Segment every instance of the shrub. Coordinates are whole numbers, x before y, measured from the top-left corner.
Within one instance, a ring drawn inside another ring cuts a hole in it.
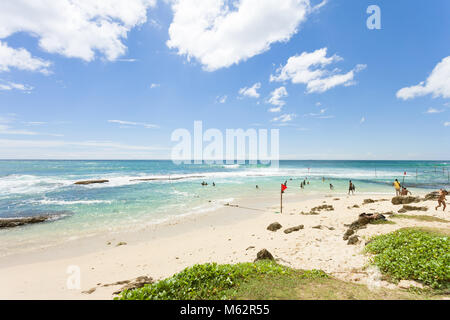
[[[450,278],[450,241],[447,236],[440,235],[416,229],[407,229],[398,230],[388,234],[375,237],[366,247],[367,252],[375,254],[372,260],[379,268],[382,273],[386,274],[396,281],[403,279],[417,280],[436,289],[445,289],[449,288]]]
[[[227,299],[226,290],[239,286],[246,278],[251,276],[284,274],[291,271],[287,268],[279,265],[272,261],[265,260],[254,263],[241,263],[234,265],[219,265],[215,263],[207,263],[190,267],[171,277],[149,285],[144,286],[143,288],[122,292],[118,299],[129,300],[187,300],[220,299]]]

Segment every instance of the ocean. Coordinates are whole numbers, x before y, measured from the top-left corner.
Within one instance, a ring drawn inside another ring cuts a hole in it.
[[[279,195],[280,184],[287,180],[288,192],[298,197],[329,193],[340,195],[347,194],[349,179],[353,181],[359,194],[393,194],[392,182],[396,178],[407,186],[413,193],[430,191],[450,187],[450,161],[280,161],[278,170],[265,165],[233,164],[229,165],[221,164],[177,165],[170,161],[87,161],[1,160],[0,165],[0,218],[26,217],[47,214],[52,215],[53,219],[44,223],[0,230],[0,238],[3,248],[0,255],[7,253],[17,247],[44,245],[101,233],[128,230],[144,225],[160,223],[177,217],[213,210],[242,197]],[[78,180],[106,179],[110,181],[104,184],[74,185]],[[306,179],[310,182],[304,189],[300,189],[300,182]],[[330,183],[335,187],[330,192]],[[204,180],[209,186],[202,186]],[[136,179],[151,179],[145,181]]]

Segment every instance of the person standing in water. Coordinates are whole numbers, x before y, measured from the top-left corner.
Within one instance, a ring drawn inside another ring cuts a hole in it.
[[[334,187],[331,183],[330,185],[330,190],[333,190],[334,188]]]
[[[446,190],[440,189],[438,199],[438,206],[434,209],[437,210],[441,205],[442,204],[443,206],[443,211],[445,211],[446,207],[446,195],[449,193]]]
[[[396,196],[400,196],[401,195],[401,191],[400,190],[401,186],[398,180],[396,178],[393,184],[394,187],[396,191]]]
[[[354,193],[354,189],[355,189],[353,184],[351,180],[349,182],[349,189],[348,193],[349,195],[351,191],[353,195]]]

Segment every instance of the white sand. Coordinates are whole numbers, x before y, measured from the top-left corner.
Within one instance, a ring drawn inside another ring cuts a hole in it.
[[[296,196],[287,194],[282,215],[274,212],[279,211],[279,198],[235,200],[240,207],[225,207],[213,212],[190,217],[181,220],[150,227],[132,233],[108,234],[92,238],[76,240],[53,247],[7,256],[0,259],[0,299],[112,299],[112,293],[122,286],[103,287],[97,284],[107,284],[122,280],[127,280],[146,275],[158,280],[172,275],[188,266],[206,262],[229,263],[253,261],[258,250],[267,248],[280,263],[299,269],[321,269],[341,279],[367,284],[370,288],[378,286],[396,287],[379,280],[379,274],[375,268],[363,269],[368,262],[368,257],[362,253],[365,241],[373,235],[387,233],[406,226],[450,227],[446,223],[426,222],[408,219],[390,219],[397,224],[371,225],[356,232],[362,239],[358,245],[349,245],[342,238],[347,228],[343,224],[350,224],[362,213],[397,211],[402,206],[393,206],[389,200],[363,205],[363,200],[367,198],[375,199],[390,198],[385,195],[325,195],[320,198],[299,201]],[[67,289],[67,281],[70,276],[67,272],[68,266],[79,266],[81,273],[81,289]],[[434,210],[435,202],[429,201],[410,205],[429,207],[427,212],[410,211],[411,215],[429,215],[446,219],[448,213]],[[318,215],[301,215],[301,211],[308,212],[313,207],[324,204],[332,204],[335,211],[323,211]],[[282,224],[282,229],[276,232],[266,231],[267,225],[276,221]],[[303,223],[304,229],[286,235],[283,230]],[[92,288],[97,288],[92,294],[81,293]],[[357,203],[361,208],[347,209]],[[125,242],[128,244],[116,247],[117,242]],[[322,229],[311,228],[322,224]]]

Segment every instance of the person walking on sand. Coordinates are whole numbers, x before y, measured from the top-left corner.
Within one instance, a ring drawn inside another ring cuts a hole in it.
[[[334,188],[334,187],[331,183],[330,185],[330,190],[333,190]]]
[[[396,191],[396,196],[397,196],[401,195],[400,188],[400,184],[398,180],[396,178],[393,184],[394,187]]]
[[[443,207],[443,211],[445,211],[446,207],[446,195],[449,193],[445,190],[440,188],[438,200],[438,206],[435,207],[435,211],[436,210],[441,206],[442,203]]]
[[[354,193],[354,186],[351,180],[349,182],[349,190],[348,192],[349,196],[351,191],[353,195]]]

